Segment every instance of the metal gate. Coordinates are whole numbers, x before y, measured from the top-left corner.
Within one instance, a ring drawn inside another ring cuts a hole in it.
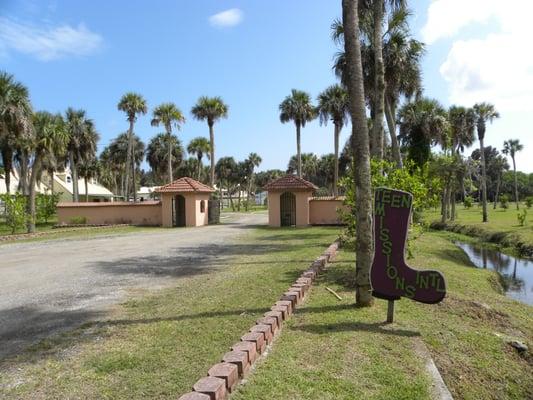
[[[294,193],[288,192],[284,192],[280,197],[280,216],[281,226],[296,226],[296,199]]]
[[[185,200],[184,196],[180,195],[176,195],[173,201],[173,221],[175,227],[186,227],[186,217]]]

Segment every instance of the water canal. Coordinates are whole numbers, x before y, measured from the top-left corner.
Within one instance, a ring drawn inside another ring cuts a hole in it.
[[[527,304],[533,305],[533,260],[523,259],[507,255],[493,249],[487,248],[480,244],[475,244],[458,241],[453,242],[466,253],[473,264],[478,268],[491,269],[497,271],[503,279],[504,287],[507,296]]]

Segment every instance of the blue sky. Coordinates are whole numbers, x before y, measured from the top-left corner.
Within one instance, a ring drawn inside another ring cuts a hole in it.
[[[330,24],[341,13],[340,0],[298,0],[230,1],[222,0],[174,1],[162,0],[70,1],[0,0],[0,68],[8,71],[29,87],[34,108],[60,112],[71,106],[86,109],[101,135],[100,150],[116,136],[127,129],[125,117],[115,108],[119,99],[126,91],[136,91],[144,95],[151,108],[168,101],[176,103],[188,118],[178,135],[185,146],[192,137],[208,135],[206,124],[192,120],[190,109],[200,95],[221,95],[230,106],[229,118],[215,126],[217,158],[230,155],[241,161],[251,152],[258,152],[264,159],[260,169],[284,168],[296,148],[294,126],[279,123],[278,105],[292,88],[307,90],[315,99],[319,92],[336,81],[331,69],[335,46],[330,39]],[[526,46],[527,12],[515,15],[496,0],[421,0],[409,2],[413,10],[412,29],[418,38],[428,43],[428,51],[423,63],[424,81],[427,96],[436,98],[446,105],[453,103],[468,105],[484,100],[493,101],[503,117],[487,129],[487,143],[501,148],[505,138],[520,138],[527,148],[518,158],[518,168],[533,172],[533,159],[527,154],[533,143],[526,117],[533,109],[533,56],[522,49],[517,59],[515,49]],[[303,130],[302,151],[323,154],[333,152],[333,127],[312,122]],[[136,132],[146,141],[162,129],[150,127],[150,114],[139,119]],[[509,0],[520,4],[523,10],[532,9],[527,0]],[[342,143],[347,138],[349,129],[344,129]]]

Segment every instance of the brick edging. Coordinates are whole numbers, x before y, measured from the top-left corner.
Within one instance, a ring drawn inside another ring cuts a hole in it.
[[[262,318],[258,319],[246,334],[241,337],[241,341],[233,345],[230,350],[222,358],[221,362],[214,365],[208,370],[207,376],[200,379],[193,385],[192,391],[181,396],[178,400],[219,400],[226,399],[229,395],[249,372],[253,365],[265,352],[268,345],[270,345],[280,330],[283,324],[292,314],[297,306],[304,302],[313,282],[316,278],[336,256],[339,248],[339,240],[336,240],[303,272],[289,288]]]

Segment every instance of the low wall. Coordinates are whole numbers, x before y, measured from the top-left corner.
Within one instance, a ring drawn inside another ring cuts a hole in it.
[[[344,198],[339,198],[325,197],[323,198],[311,198],[309,202],[309,223],[312,225],[341,225],[343,224],[339,216],[338,210],[343,210],[348,213],[348,207],[343,204]]]
[[[126,224],[150,226],[160,226],[162,223],[162,209],[160,201],[146,201],[137,203],[121,202],[95,203],[59,203],[57,207],[58,224],[70,224],[72,219],[78,217],[85,217],[87,224]]]

